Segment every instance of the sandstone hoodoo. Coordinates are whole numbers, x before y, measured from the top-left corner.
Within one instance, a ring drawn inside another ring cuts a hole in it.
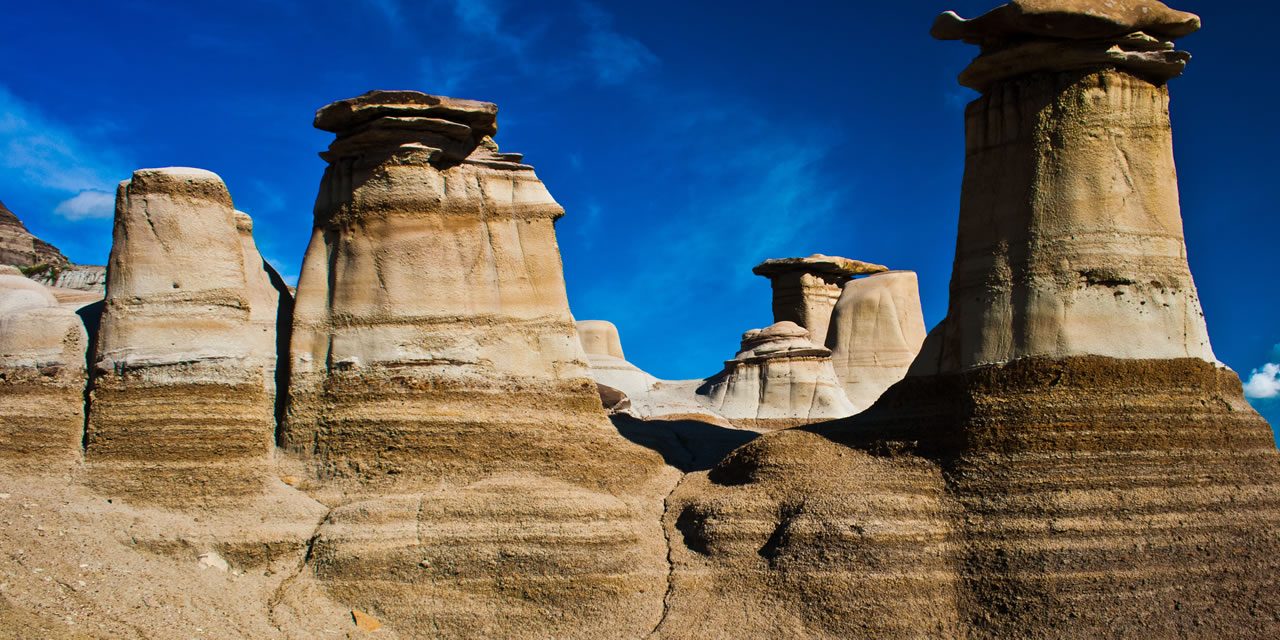
[[[809,331],[794,323],[783,321],[764,329],[750,331],[743,335],[740,351],[733,360],[728,361],[723,372],[709,379],[698,391],[715,411],[737,426],[761,430],[771,430],[808,424],[854,415],[855,409],[845,394],[832,366],[831,351],[812,342]]]
[[[173,503],[251,496],[260,492],[274,435],[275,319],[281,293],[272,287],[255,247],[241,237],[252,225],[234,211],[229,193],[219,176],[197,168],[142,169],[119,187],[106,301],[96,345],[86,455],[93,481],[103,492]]]
[[[1214,360],[1185,252],[1166,86],[1190,60],[1172,41],[1199,28],[1199,19],[1150,0],[1018,0],[972,20],[944,13],[933,34],[982,47],[960,81],[982,93],[969,107],[955,264],[946,319],[925,337],[916,274],[829,256],[767,261],[756,270],[773,281],[776,323],[744,334],[738,354],[707,380],[662,381],[627,362],[617,326],[571,316],[554,224],[564,213],[523,157],[497,149],[497,106],[409,91],[376,91],[321,108],[314,124],[333,134],[295,302],[256,249],[251,217],[236,210],[221,178],[202,169],[141,169],[119,188],[105,301],[28,279],[17,266],[0,265],[0,637],[67,638],[672,638],[1280,638],[1280,458],[1267,425],[1245,402],[1239,378]],[[26,266],[59,261],[0,205],[0,258]]]
[[[916,273],[906,271],[892,271],[852,280],[846,284],[833,312],[826,345],[831,349],[834,369],[849,399],[858,410],[869,408],[889,387],[903,379],[920,350],[926,333]]]
[[[890,389],[871,410],[846,421],[764,436],[735,452],[702,479],[687,479],[669,501],[668,532],[687,543],[673,552],[675,566],[665,634],[681,637],[796,635],[812,637],[1271,637],[1280,634],[1280,599],[1273,587],[1278,560],[1280,460],[1267,424],[1244,401],[1238,377],[1214,362],[1185,254],[1171,144],[1167,83],[1190,59],[1169,42],[1198,26],[1198,20],[1155,2],[1014,2],[972,22],[944,14],[934,34],[982,44],[983,50],[961,79],[984,92],[967,110],[967,159],[949,315],[929,336],[908,377]],[[759,609],[787,613],[729,621],[722,612]],[[846,473],[861,491],[832,501]],[[730,588],[708,586],[706,575],[734,576]]]
[[[811,340],[818,345],[826,344],[831,315],[846,283],[858,276],[886,272],[888,267],[844,258],[816,254],[806,258],[788,258],[767,260],[754,268],[753,273],[768,278],[772,284],[774,322],[792,322],[809,331]]]
[[[318,493],[339,504],[318,532],[308,571],[329,595],[353,608],[378,613],[380,621],[417,637],[640,637],[658,621],[666,588],[666,544],[660,525],[663,499],[678,475],[656,453],[622,438],[604,413],[568,305],[554,223],[564,212],[519,154],[501,153],[491,137],[497,130],[495,105],[405,91],[376,91],[320,109],[315,125],[338,135],[323,157],[329,162],[317,199],[313,234],[298,287],[291,348],[291,399],[282,444],[308,461]],[[292,592],[305,593],[304,580]]]

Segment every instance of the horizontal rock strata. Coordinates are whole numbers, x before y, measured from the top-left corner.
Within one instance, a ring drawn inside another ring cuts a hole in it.
[[[84,323],[74,310],[63,308],[47,288],[18,275],[0,275],[0,465],[31,471],[66,471],[67,464],[80,461],[84,428],[84,391],[86,383],[86,354],[88,339]]]
[[[265,279],[262,258],[242,238],[229,193],[217,175],[197,169],[141,169],[119,189],[107,295],[97,347],[87,440],[87,459],[95,486],[105,493],[125,495],[136,500],[181,503],[249,496],[260,492],[274,432],[275,315],[280,294]]]
[[[300,278],[291,345],[291,398],[282,441],[307,464],[319,493],[340,504],[320,530],[307,569],[329,597],[377,617],[404,637],[640,637],[660,619],[667,572],[666,547],[660,524],[662,500],[678,476],[657,454],[620,436],[603,411],[568,305],[553,224],[564,212],[520,155],[500,153],[490,136],[496,132],[496,106],[411,92],[374,92],[320,109],[315,126],[336,133],[315,211],[315,228]]]
[[[791,322],[781,322],[764,329],[744,333],[740,351],[734,359],[726,362],[724,371],[706,381],[697,392],[714,411],[739,427],[766,430],[791,427],[852,415],[856,410],[846,396],[833,368],[830,350],[813,343],[808,331]]]

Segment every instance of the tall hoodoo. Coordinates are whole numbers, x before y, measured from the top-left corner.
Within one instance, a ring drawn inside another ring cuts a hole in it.
[[[197,168],[141,169],[119,187],[105,306],[97,340],[86,454],[94,483],[102,490],[150,501],[186,501],[254,495],[261,489],[274,431],[275,316],[280,294],[267,280],[261,255],[242,236],[252,228],[247,216],[236,213],[225,185],[217,175]]]
[[[522,406],[532,449],[556,446],[541,438],[558,432],[560,423],[605,424],[568,307],[554,223],[564,212],[519,154],[501,154],[490,136],[496,132],[496,105],[405,91],[376,91],[320,109],[314,124],[338,135],[323,157],[329,162],[315,207],[315,226],[299,282],[292,343],[292,402],[284,444],[312,458],[322,474],[376,482],[416,470],[440,474],[465,460],[435,453],[460,432],[480,430],[492,411],[512,421],[511,406]],[[504,447],[476,453],[494,465]],[[402,435],[396,442],[386,439],[391,431]],[[521,456],[500,464],[521,465]],[[407,406],[389,406],[391,397]],[[453,469],[470,476],[475,469]]]
[[[753,273],[768,278],[772,284],[774,322],[792,322],[809,331],[811,340],[818,345],[826,344],[831,315],[846,283],[857,276],[886,272],[888,267],[845,258],[815,254],[806,258],[788,258],[767,260],[754,268]]]
[[[977,19],[965,20],[948,12],[933,27],[934,36],[980,44],[983,53],[961,74],[961,82],[984,93],[967,109],[966,168],[948,318],[933,335],[912,373],[953,372],[1030,356],[1059,357],[1089,355],[1139,359],[1197,358],[1215,362],[1186,255],[1173,154],[1166,81],[1180,74],[1191,56],[1175,49],[1171,40],[1198,29],[1199,19],[1152,1],[1026,0],[1007,4]]]
[[[1245,402],[1238,376],[1215,364],[1185,254],[1172,153],[1166,81],[1181,73],[1189,57],[1170,43],[1200,26],[1197,18],[1149,0],[1018,0],[973,21],[944,13],[933,33],[980,44],[984,50],[960,79],[984,94],[968,108],[966,170],[948,319],[930,334],[909,375],[886,392],[872,409],[845,421],[762,436],[738,450],[698,481],[686,481],[669,501],[668,534],[687,543],[676,551],[670,614],[660,632],[674,636],[726,637],[722,612],[733,611],[735,634],[819,637],[1280,637],[1280,598],[1273,586],[1280,567],[1280,460],[1269,427]],[[787,615],[741,616],[766,602]],[[706,575],[730,576],[708,589]],[[899,555],[910,538],[915,556]],[[863,499],[878,506],[864,513]]]
[[[314,231],[299,281],[291,343],[291,398],[282,444],[308,461],[320,489],[344,496],[316,537],[310,572],[332,597],[354,608],[379,612],[381,619],[409,636],[581,638],[642,635],[660,618],[667,570],[665,541],[659,523],[663,499],[674,480],[658,455],[623,438],[606,417],[570,312],[553,222],[565,213],[519,154],[501,154],[491,137],[497,130],[495,105],[407,91],[377,91],[321,108],[314,124],[338,135],[323,157],[328,163],[315,208]]]

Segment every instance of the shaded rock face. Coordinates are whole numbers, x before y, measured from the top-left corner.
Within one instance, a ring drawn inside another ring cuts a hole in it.
[[[0,275],[0,466],[30,471],[61,472],[80,459],[84,427],[84,390],[86,382],[85,355],[89,340],[84,325],[74,310],[62,307],[47,288],[19,275]]]
[[[715,411],[736,425],[765,430],[789,427],[852,415],[856,411],[846,396],[832,366],[831,351],[812,342],[808,331],[791,322],[781,322],[764,329],[744,333],[740,351],[734,359],[727,362],[724,371],[709,380],[697,391]]]
[[[949,317],[928,339],[909,376],[888,390],[870,410],[847,420],[763,436],[732,454],[704,476],[690,475],[670,501],[667,534],[685,545],[673,548],[673,589],[660,635],[728,637],[722,612],[784,602],[733,627],[733,636],[876,637],[1273,637],[1280,633],[1280,598],[1273,589],[1278,553],[1280,461],[1268,426],[1244,401],[1238,376],[1214,364],[1185,257],[1171,152],[1166,89],[1149,70],[1048,57],[1031,69],[1007,65],[968,112],[969,144]],[[1049,44],[1023,22],[983,37],[984,57],[997,56],[1006,44]],[[1094,24],[1090,7],[1127,5],[1057,2],[1044,17],[1059,25]],[[861,490],[842,500],[826,500],[853,485]],[[979,58],[974,67],[995,69],[999,60]],[[920,558],[898,551],[907,539]]]
[[[894,271],[850,281],[845,286],[833,313],[827,346],[832,352],[833,367],[849,399],[858,410],[869,408],[888,388],[903,378],[919,352],[926,334],[916,273],[904,271]]]
[[[262,258],[246,241],[226,187],[216,175],[199,169],[141,169],[119,188],[107,295],[97,342],[86,455],[94,485],[103,491],[145,501],[175,502],[213,500],[253,495],[260,491],[274,431],[275,316],[281,294],[266,280]]]
[[[371,614],[406,637],[637,637],[649,632],[661,617],[667,570],[665,541],[661,528],[662,500],[678,476],[657,454],[622,437],[607,421],[567,303],[554,223],[564,212],[519,155],[500,153],[490,137],[496,130],[496,106],[411,92],[375,92],[320,109],[315,124],[338,135],[324,157],[329,163],[315,208],[315,228],[299,283],[291,346],[290,404],[282,444],[307,462],[318,493],[337,506],[317,532],[306,575],[294,592],[311,583],[337,601]]]

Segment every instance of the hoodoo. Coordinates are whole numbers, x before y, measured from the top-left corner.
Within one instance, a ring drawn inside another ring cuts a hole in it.
[[[910,373],[869,411],[847,421],[767,435],[734,452],[702,479],[686,480],[669,501],[668,532],[686,543],[674,551],[674,586],[664,632],[674,637],[789,636],[824,637],[1272,637],[1280,635],[1280,598],[1273,586],[1280,563],[1280,459],[1267,424],[1245,403],[1238,376],[1214,362],[1184,248],[1171,143],[1167,81],[1181,73],[1189,57],[1170,42],[1199,28],[1198,18],[1150,1],[1025,0],[970,21],[945,13],[933,33],[982,45],[982,53],[960,78],[983,93],[967,110],[967,159],[949,315],[929,336]]]
[[[817,254],[804,258],[787,258],[767,260],[754,268],[753,273],[768,278],[772,285],[774,322],[792,322],[808,331],[813,342],[819,345],[826,344],[829,325],[834,308],[845,284],[857,276],[886,272],[888,267],[850,259]]]
[[[217,175],[198,168],[139,169],[118,191],[113,244],[108,270],[107,295],[96,346],[86,452],[92,482],[103,491],[140,500],[182,504],[259,494],[266,474],[274,432],[275,317],[281,292],[273,289],[255,247],[241,237],[252,227],[245,215],[236,213],[225,185]]]
[[[891,271],[853,280],[845,284],[832,315],[826,345],[831,349],[834,369],[850,401],[860,411],[869,408],[891,386],[904,378],[920,350],[926,334],[917,275],[909,271]]]
[[[314,124],[338,135],[323,157],[329,164],[316,202],[314,231],[299,283],[291,347],[291,400],[282,443],[311,466],[313,489],[337,506],[317,533],[306,576],[288,591],[303,599],[312,581],[351,608],[378,612],[383,621],[416,637],[639,637],[659,620],[666,587],[666,546],[659,522],[663,499],[677,476],[656,453],[622,438],[604,413],[568,305],[554,223],[564,212],[520,155],[498,152],[496,105],[405,91],[376,91],[322,108]]]

